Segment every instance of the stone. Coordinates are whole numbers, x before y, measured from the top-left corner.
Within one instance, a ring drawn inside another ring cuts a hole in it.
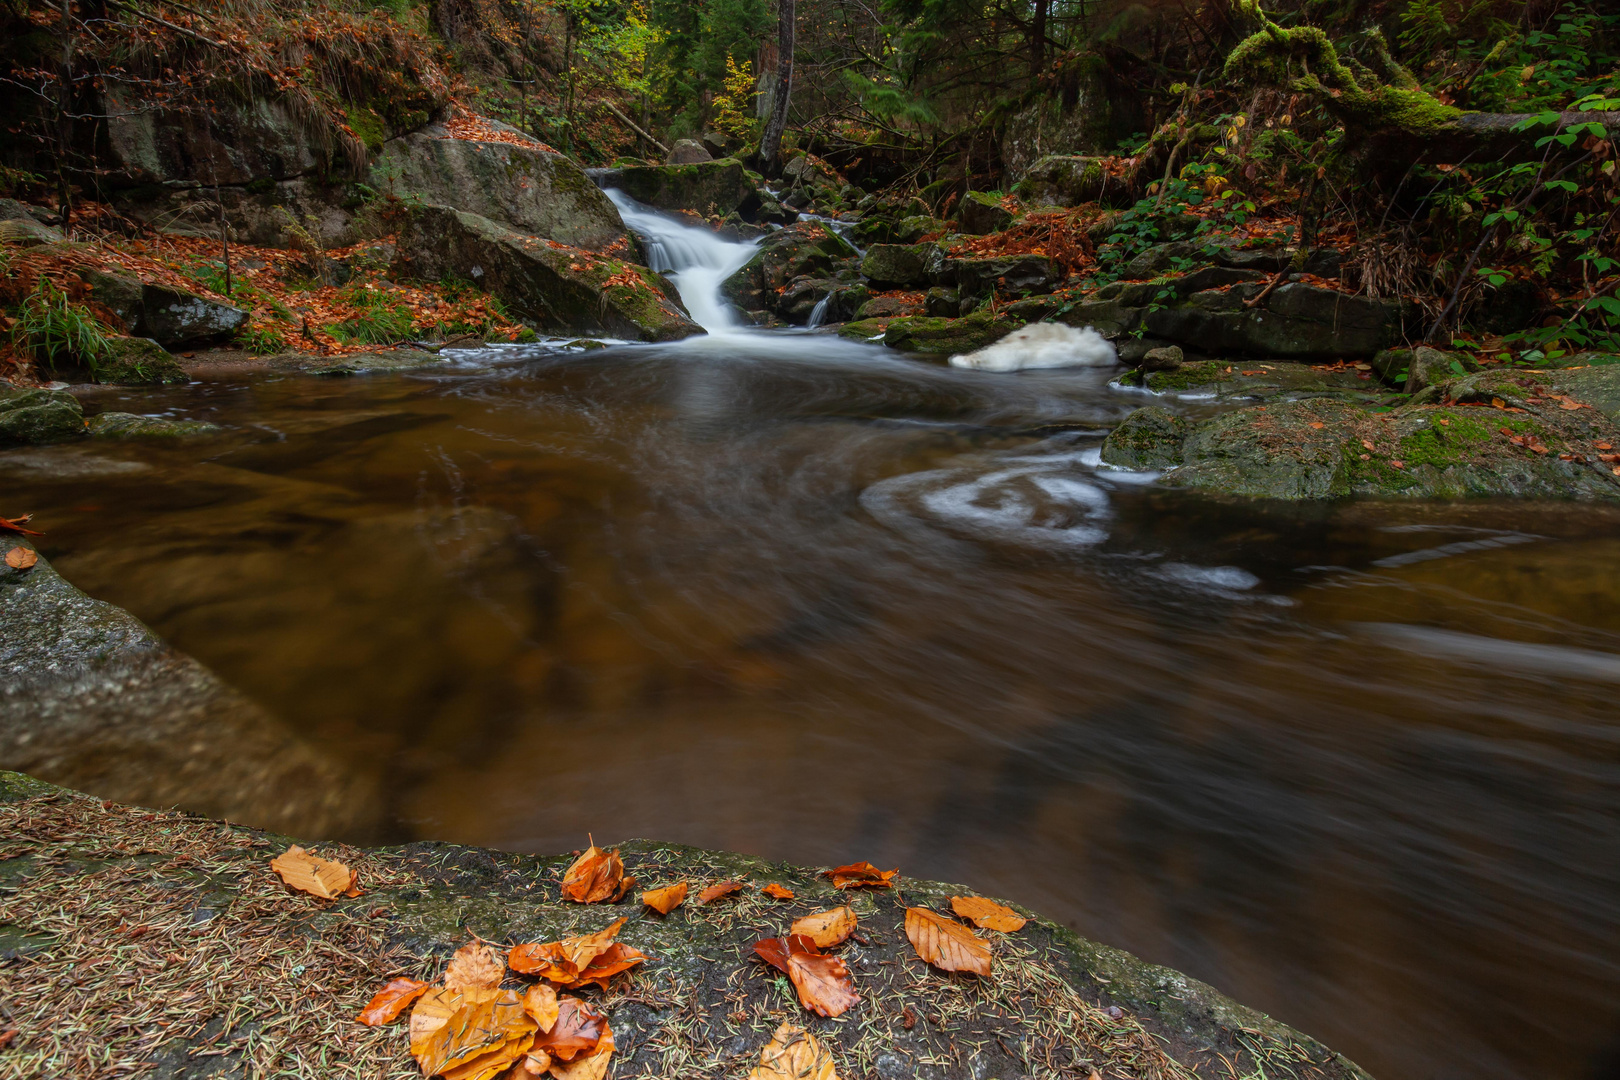
[[[971,235],[983,235],[1002,231],[1012,224],[1015,215],[1002,205],[1001,197],[992,193],[970,191],[965,194],[957,211],[957,218],[962,232]]]
[[[708,153],[711,159],[716,159],[732,156],[732,149],[736,142],[731,137],[716,131],[710,130],[703,134],[700,141],[703,147]]]
[[[1142,325],[1154,336],[1189,345],[1207,353],[1310,360],[1370,356],[1393,343],[1400,335],[1408,306],[1396,301],[1378,300],[1301,283],[1289,283],[1274,290],[1264,303],[1254,308],[1244,307],[1244,298],[1258,294],[1262,286],[1255,284],[1218,291],[1195,292],[1179,305],[1144,312]]]
[[[1172,371],[1178,369],[1184,362],[1183,350],[1178,346],[1171,345],[1149,349],[1144,355],[1139,366],[1144,372]]]
[[[769,235],[749,261],[721,284],[721,292],[733,305],[747,312],[772,306],[773,299],[792,279],[808,276],[832,278],[839,266],[856,258],[855,248],[822,222],[808,221],[785,227]]]
[[[616,186],[639,202],[668,211],[692,211],[705,217],[724,216],[737,209],[754,193],[756,184],[741,162],[731,158],[715,161],[657,166],[631,167],[614,170],[607,186]]]
[[[229,337],[245,324],[249,314],[246,310],[181,289],[145,282],[128,275],[93,270],[84,273],[83,278],[91,288],[92,298],[115,314],[133,336],[151,339],[166,349],[212,342]]]
[[[1549,376],[1548,381],[1553,389],[1591,405],[1614,421],[1620,421],[1620,356],[1587,353],[1574,358],[1585,362],[1577,368],[1558,372]]]
[[[438,354],[438,349],[397,348],[381,352],[349,354],[330,356],[292,352],[280,353],[266,359],[270,370],[324,376],[346,376],[414,370],[445,362],[447,358]],[[475,340],[450,343],[450,348],[476,348],[482,343]]]
[[[944,234],[949,231],[949,223],[939,218],[928,215],[912,215],[900,219],[893,227],[892,237],[894,242],[904,244],[913,244],[921,242],[924,237]]]
[[[1096,53],[1082,52],[1064,63],[1065,85],[1062,92],[1044,92],[1033,96],[1027,105],[1007,118],[1000,130],[1000,157],[1009,174],[1023,176],[1036,160],[1051,154],[1069,155],[1095,153],[1112,147],[1133,131],[1148,130],[1138,98],[1111,77],[1109,63]]]
[[[440,125],[389,142],[370,172],[373,188],[472,213],[515,230],[578,247],[603,248],[628,236],[616,207],[576,163],[564,155],[531,145],[451,139]],[[527,137],[509,128],[515,137]]]
[[[1416,350],[1394,349],[1380,351],[1371,360],[1372,368],[1384,381],[1409,394],[1415,394],[1427,388],[1437,386],[1463,374],[1479,370],[1477,364],[1467,354],[1446,352],[1427,346],[1419,346]]]
[[[873,244],[867,251],[860,264],[860,272],[878,288],[897,288],[927,284],[931,278],[928,269],[930,257],[938,250],[932,244]]]
[[[1133,280],[1139,280],[1155,278],[1176,270],[1190,270],[1202,257],[1202,246],[1186,241],[1177,241],[1155,245],[1145,250],[1128,262],[1121,272],[1122,277]]]
[[[44,225],[28,217],[0,220],[0,244],[25,248],[60,242],[65,238],[59,229]]]
[[[50,224],[57,220],[57,215],[47,209],[8,198],[0,198],[0,221],[21,219],[32,220],[40,224]]]
[[[960,298],[956,289],[939,286],[927,290],[924,299],[925,314],[932,317],[955,318],[960,314]]]
[[[1008,298],[1049,292],[1062,280],[1055,264],[1044,256],[1026,255],[1022,256],[987,258],[950,258],[945,261],[943,273],[957,287],[962,298],[999,296]]]
[[[92,373],[96,382],[115,385],[153,385],[188,382],[189,378],[174,357],[156,341],[149,337],[109,337],[109,354],[97,360]]]
[[[506,228],[484,217],[448,207],[429,205],[413,209],[401,223],[392,273],[435,281],[451,276],[471,282],[501,299],[515,313],[545,330],[588,336],[610,336],[647,341],[677,340],[702,331],[687,315],[669,283],[648,268],[617,259],[594,256]]]
[[[821,278],[802,277],[792,280],[777,298],[774,310],[790,324],[802,326],[807,325],[814,309],[824,299],[829,298],[835,287],[835,282]]]
[[[1097,157],[1077,155],[1048,155],[1033,162],[1015,185],[1014,192],[1028,204],[1070,207],[1100,200],[1109,186],[1109,178]],[[1123,182],[1117,180],[1113,186],[1118,189],[1121,200],[1128,195]]]
[[[889,319],[925,314],[925,305],[916,301],[901,296],[887,295],[873,296],[863,304],[853,317],[857,320]]]
[[[1058,320],[1068,325],[1076,327],[1090,327],[1106,338],[1117,341],[1134,332],[1141,324],[1144,308],[1132,305],[1120,299],[1094,300],[1077,302],[1068,310],[1059,313]]]
[[[665,163],[672,165],[684,165],[712,161],[713,157],[702,142],[691,139],[680,139],[675,142]]]
[[[89,422],[87,430],[92,437],[107,439],[140,438],[177,438],[219,433],[223,429],[214,424],[201,421],[183,421],[143,416],[121,412],[106,412],[93,417]]]
[[[1100,459],[1106,464],[1121,468],[1141,470],[1158,470],[1174,468],[1183,463],[1182,445],[1192,426],[1191,422],[1160,406],[1147,406],[1133,411],[1104,439]]]
[[[77,399],[65,391],[41,389],[9,389],[0,383],[0,446],[38,445],[65,441],[83,436],[85,431],[82,408]]]
[[[829,301],[824,321],[830,323],[847,321],[856,317],[856,312],[866,303],[870,296],[870,290],[863,284],[840,284],[833,288]]]
[[[958,319],[931,318],[924,316],[895,318],[884,330],[884,345],[902,351],[945,355],[964,354],[994,343],[1021,325],[1017,320],[1003,316],[998,317],[985,310]]]

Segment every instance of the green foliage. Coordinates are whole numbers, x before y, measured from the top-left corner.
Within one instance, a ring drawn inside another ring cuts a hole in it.
[[[345,298],[361,311],[344,322],[327,327],[328,331],[340,341],[373,344],[390,344],[409,339],[413,333],[415,323],[414,314],[407,305],[393,301],[385,293],[361,286],[350,290]]]
[[[286,351],[289,347],[288,340],[278,327],[248,327],[238,332],[236,336],[237,343],[246,350],[258,354],[273,354]]]
[[[1530,32],[1522,38],[1505,38],[1505,47],[1488,51],[1483,44],[1470,41],[1457,43],[1463,57],[1496,57],[1471,86],[1470,101],[1476,108],[1503,111],[1530,111],[1567,108],[1579,99],[1593,95],[1620,96],[1620,59],[1608,48],[1620,27],[1620,15],[1601,14],[1593,7],[1571,3],[1564,6],[1548,28]]]
[[[50,279],[42,276],[21,305],[12,331],[15,344],[54,373],[58,364],[79,364],[94,373],[112,351],[107,330],[87,307],[71,302],[65,293]]]
[[[771,7],[762,0],[649,0],[649,22],[660,34],[649,55],[665,77],[662,89],[663,106],[678,114],[674,127],[696,130],[706,118],[702,96],[724,89],[728,58],[736,63],[752,59],[758,42],[773,26]]]

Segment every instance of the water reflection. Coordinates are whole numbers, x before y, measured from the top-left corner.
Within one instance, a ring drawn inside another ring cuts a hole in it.
[[[568,850],[583,836],[649,835],[809,862],[865,858],[1018,898],[1100,938],[1192,972],[1322,1038],[1384,1078],[1583,1076],[1620,1021],[1620,766],[1612,701],[1620,637],[1620,549],[1614,512],[1585,507],[1336,505],[1288,509],[1201,501],[1096,466],[1097,434],[1138,403],[1086,370],[986,377],[805,336],[736,337],[657,348],[555,353],[433,377],[214,383],[203,411],[234,431],[212,442],[0,454],[8,494],[50,528],[46,551],[75,583],[138,614],[381,788],[388,838],[428,836],[528,850]],[[196,409],[199,388],[108,397],[108,407]]]

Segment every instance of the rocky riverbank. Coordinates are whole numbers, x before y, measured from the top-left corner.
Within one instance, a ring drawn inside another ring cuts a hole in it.
[[[586,997],[610,1018],[616,1046],[611,1076],[741,1076],[753,1065],[769,1036],[785,1019],[804,1024],[831,1047],[840,1076],[950,1080],[1066,1074],[1164,1077],[1288,1072],[1302,1077],[1365,1078],[1359,1068],[1310,1039],[1180,974],[1084,939],[1037,916],[1014,934],[989,932],[993,969],[989,978],[941,973],[913,955],[901,924],[905,905],[945,909],[962,887],[901,876],[893,890],[839,892],[817,871],[734,854],[634,840],[619,847],[639,887],[736,881],[743,889],[706,905],[691,901],[662,918],[634,901],[588,906],[562,900],[558,882],[573,856],[535,857],[437,843],[365,850],[322,844],[318,850],[358,871],[360,895],[328,902],[284,889],[267,864],[290,844],[284,837],[193,815],[120,805],[12,773],[0,773],[0,897],[0,984],[6,991],[8,1036],[0,1060],[10,1073],[104,1077],[147,1065],[160,1078],[243,1077],[267,1072],[296,1077],[416,1075],[403,1026],[364,1028],[352,1019],[390,977],[436,980],[453,950],[477,938],[504,945],[589,933],[628,916],[618,940],[650,954],[646,963]],[[862,1001],[837,1021],[805,1013],[785,981],[752,957],[754,941],[781,934],[793,918],[850,903],[859,918],[858,935],[842,952]],[[793,892],[787,901],[760,892],[769,883]]]

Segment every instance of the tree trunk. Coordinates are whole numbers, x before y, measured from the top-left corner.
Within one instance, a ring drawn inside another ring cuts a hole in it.
[[[1030,33],[1030,72],[1032,80],[1039,77],[1045,67],[1045,51],[1050,0],[1035,0],[1033,16]]]
[[[780,171],[780,156],[781,142],[786,124],[792,83],[795,21],[795,0],[778,0],[779,12],[779,35],[777,69],[777,82],[772,101],[772,109],[765,126],[760,149],[760,168],[768,176],[776,176]]]
[[[72,140],[73,77],[72,72],[75,41],[72,23],[71,0],[61,0],[61,18],[60,22],[61,52],[58,78],[59,94],[56,129],[57,152],[56,157],[57,194],[62,228],[65,233],[70,224],[71,210],[71,193],[67,176],[68,162]]]

